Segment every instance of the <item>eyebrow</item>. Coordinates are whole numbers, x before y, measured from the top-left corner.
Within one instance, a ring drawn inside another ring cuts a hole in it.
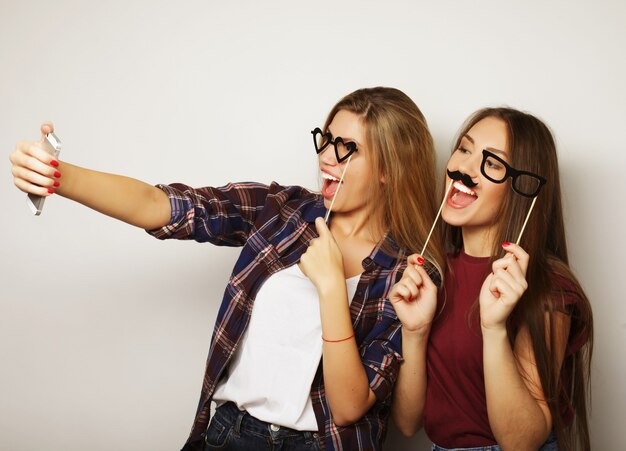
[[[508,152],[496,148],[490,147],[486,147],[485,149],[490,151],[503,157],[508,157]],[[470,141],[472,144],[476,144],[474,140],[470,135],[466,133],[463,137]]]
[[[504,157],[508,158],[509,154],[505,151],[491,147],[486,147],[486,150],[490,151],[499,155],[504,158]]]

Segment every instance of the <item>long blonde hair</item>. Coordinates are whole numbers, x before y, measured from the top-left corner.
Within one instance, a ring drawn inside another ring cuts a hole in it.
[[[372,180],[384,179],[384,183],[371,183],[368,201],[371,214],[379,230],[387,230],[399,246],[412,253],[420,252],[433,222],[438,205],[434,145],[426,120],[417,106],[408,96],[398,89],[385,87],[358,89],[342,99],[332,108],[324,125],[325,132],[336,114],[343,109],[360,116],[366,128],[366,136],[371,152]],[[444,253],[438,237],[433,235],[424,256],[443,274]]]

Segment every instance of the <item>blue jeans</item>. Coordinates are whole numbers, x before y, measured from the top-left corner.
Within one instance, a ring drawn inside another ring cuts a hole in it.
[[[229,402],[217,408],[206,431],[204,451],[217,450],[240,451],[262,450],[275,451],[320,451],[317,432],[307,431],[299,431],[288,428],[267,423],[259,420],[244,411],[240,411],[233,402]]]
[[[500,446],[496,445],[488,446],[484,447],[462,448],[456,448],[450,449],[441,447],[435,444],[434,443],[431,449],[433,451],[501,451]],[[539,449],[538,451],[558,451],[559,449],[557,440],[554,432],[551,432],[546,441]]]

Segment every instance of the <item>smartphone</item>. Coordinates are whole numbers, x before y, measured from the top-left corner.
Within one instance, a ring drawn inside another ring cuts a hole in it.
[[[45,136],[44,143],[44,149],[53,156],[57,159],[61,149],[62,144],[59,138],[53,133],[49,133]],[[27,194],[27,201],[30,208],[33,214],[37,216],[41,214],[46,197],[32,194]]]

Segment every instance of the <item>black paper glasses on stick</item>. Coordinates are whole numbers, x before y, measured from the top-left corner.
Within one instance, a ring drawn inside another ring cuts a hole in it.
[[[510,176],[512,179],[512,189],[517,193],[523,196],[531,198],[536,198],[542,186],[546,183],[546,179],[538,175],[531,172],[517,170],[513,168],[504,160],[488,150],[482,150],[483,157],[481,165],[481,173],[489,180],[494,183],[499,184],[504,183]]]
[[[317,154],[321,153],[327,146],[332,145],[334,148],[336,158],[338,163],[340,164],[351,156],[355,152],[358,150],[356,143],[349,141],[345,141],[340,137],[336,137],[333,141],[331,132],[323,132],[320,128],[316,128],[311,131],[315,148]]]
[[[325,217],[325,222],[328,222],[331,211],[347,170],[352,154],[358,150],[356,143],[352,141],[344,141],[344,139],[338,136],[333,141],[331,132],[323,132],[320,128],[316,128],[310,132],[313,136],[314,147],[318,155],[330,145],[332,145],[334,149],[337,162],[340,164],[347,160],[347,161],[338,184],[337,188]]]
[[[513,168],[504,160],[488,150],[483,149],[483,159],[481,165],[481,173],[489,180],[494,183],[500,184],[505,182],[508,178],[512,178],[511,187],[515,192],[525,197],[533,198],[532,203],[515,244],[519,244],[531,213],[533,209],[538,195],[541,189],[546,182],[545,178],[531,172],[518,170]]]
[[[493,183],[500,184],[512,178],[511,187],[517,194],[533,199],[518,237],[515,244],[519,244],[531,213],[533,209],[538,195],[541,189],[546,182],[545,178],[531,172],[518,170],[512,167],[505,161],[489,150],[485,149],[482,152],[483,157],[480,169],[483,176]],[[467,175],[457,171],[446,171],[451,180],[449,184],[437,214],[420,255],[423,256],[433,231],[453,183],[460,180],[470,188],[477,185]]]

